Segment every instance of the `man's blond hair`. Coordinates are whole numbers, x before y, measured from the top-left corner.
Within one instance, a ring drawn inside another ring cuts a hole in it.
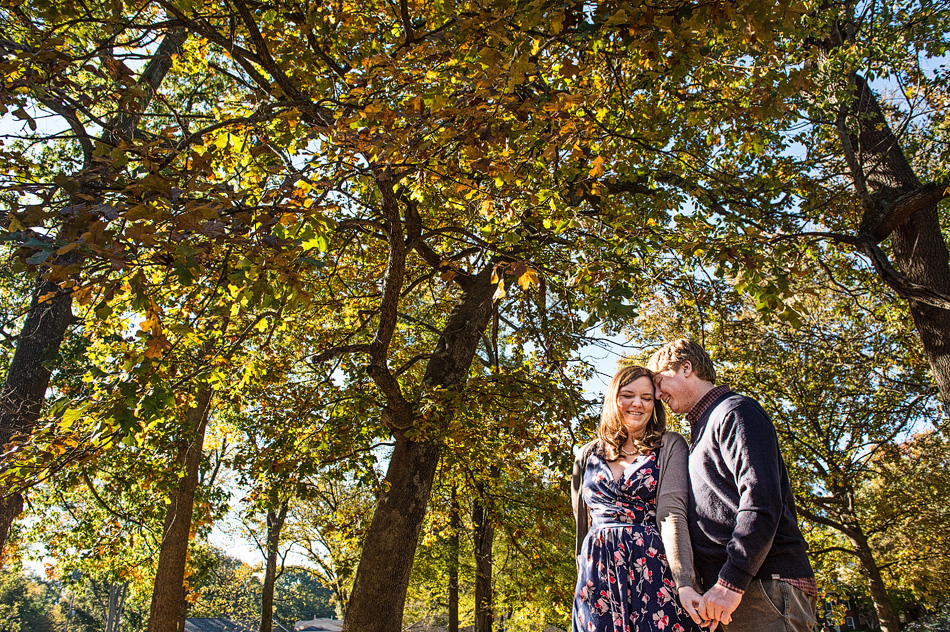
[[[682,338],[667,343],[653,354],[648,364],[648,368],[655,373],[671,369],[677,372],[684,362],[690,362],[694,374],[699,378],[712,384],[716,384],[716,373],[711,358],[702,346],[691,340]]]

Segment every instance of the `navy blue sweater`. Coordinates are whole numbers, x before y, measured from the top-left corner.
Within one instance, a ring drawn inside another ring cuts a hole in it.
[[[806,578],[814,575],[806,553],[807,545],[797,523],[793,497],[786,468],[780,452],[776,432],[768,416],[755,400],[727,391],[707,408],[692,427],[689,463],[690,485],[688,519],[696,567],[707,589],[720,578],[743,591],[754,578]]]

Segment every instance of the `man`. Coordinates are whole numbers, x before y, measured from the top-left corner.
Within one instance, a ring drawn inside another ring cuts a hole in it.
[[[779,449],[777,434],[767,414],[755,400],[732,392],[727,386],[715,386],[716,376],[712,361],[704,349],[692,340],[678,339],[663,346],[652,356],[648,367],[654,371],[656,395],[675,413],[685,413],[691,428],[689,465],[690,487],[688,518],[696,568],[705,593],[695,609],[695,617],[722,623],[727,632],[811,631],[814,624],[817,587],[806,552],[806,543],[798,526],[789,477]]]

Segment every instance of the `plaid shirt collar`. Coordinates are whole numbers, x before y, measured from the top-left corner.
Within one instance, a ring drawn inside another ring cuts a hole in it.
[[[686,416],[686,420],[692,427],[706,411],[710,405],[722,395],[730,391],[729,385],[721,385],[713,388],[706,393],[690,410]]]

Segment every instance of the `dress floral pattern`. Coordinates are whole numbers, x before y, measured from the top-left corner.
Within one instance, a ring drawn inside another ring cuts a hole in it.
[[[627,466],[619,478],[615,481],[609,464],[596,454],[590,454],[581,491],[591,512],[591,527],[581,547],[578,582],[575,591],[572,619],[572,632],[699,632],[700,628],[685,613],[678,603],[675,583],[668,565],[656,520],[656,498],[659,470],[657,450]]]

